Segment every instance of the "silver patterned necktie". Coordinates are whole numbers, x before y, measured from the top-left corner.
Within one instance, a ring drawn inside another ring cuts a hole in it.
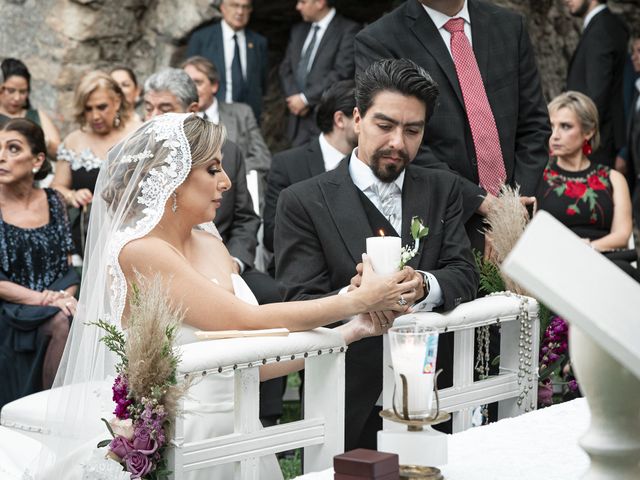
[[[395,182],[384,182],[378,181],[370,186],[372,190],[377,196],[379,200],[381,213],[382,213],[400,236],[401,233],[402,220],[401,215],[401,190]]]

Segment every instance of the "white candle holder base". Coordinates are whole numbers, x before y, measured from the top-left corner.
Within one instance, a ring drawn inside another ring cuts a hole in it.
[[[379,431],[377,439],[378,451],[399,454],[399,462],[401,466],[422,466],[426,467],[436,465],[442,465],[448,463],[448,452],[447,435],[427,426],[422,431],[392,430],[385,430]]]

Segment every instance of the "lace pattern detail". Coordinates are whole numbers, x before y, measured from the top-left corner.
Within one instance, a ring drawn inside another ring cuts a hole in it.
[[[111,459],[105,457],[106,449],[95,449],[87,463],[82,466],[82,480],[129,480],[130,474],[124,471],[119,463]]]
[[[95,155],[90,148],[85,148],[79,153],[68,148],[62,142],[57,149],[57,159],[69,162],[72,170],[78,170],[82,168],[88,171],[100,168],[103,162],[103,160]]]
[[[163,164],[151,169],[145,176],[141,183],[140,194],[137,199],[138,204],[144,205],[141,218],[136,221],[135,225],[126,227],[122,230],[115,233],[109,248],[109,258],[108,269],[111,279],[111,288],[113,305],[111,322],[120,326],[122,314],[126,303],[127,285],[124,274],[118,262],[118,258],[123,247],[131,241],[142,237],[149,233],[158,223],[164,212],[165,205],[170,195],[186,179],[191,167],[191,157],[190,146],[184,132],[183,121],[188,116],[181,114],[167,114],[150,123],[148,128],[152,131],[145,133],[153,135],[156,143],[161,143],[168,151]],[[148,150],[126,156],[141,158],[150,158]]]

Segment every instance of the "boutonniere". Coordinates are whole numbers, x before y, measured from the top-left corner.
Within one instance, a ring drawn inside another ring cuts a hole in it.
[[[421,239],[427,236],[429,232],[429,227],[424,225],[422,219],[414,215],[411,222],[411,235],[414,241],[413,246],[405,245],[401,250],[401,254],[400,269],[402,269],[418,252]]]

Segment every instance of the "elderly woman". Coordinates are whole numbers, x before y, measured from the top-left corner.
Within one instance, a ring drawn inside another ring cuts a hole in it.
[[[57,129],[48,116],[43,110],[32,108],[29,98],[31,83],[31,76],[29,71],[22,61],[12,58],[6,58],[1,65],[2,75],[0,75],[0,123],[11,118],[26,118],[43,127],[48,153],[54,157],[60,141],[60,135]]]
[[[620,251],[626,248],[632,231],[632,222],[630,196],[626,181],[622,174],[606,166],[592,162],[588,157],[599,145],[598,113],[595,105],[591,99],[581,93],[570,91],[557,96],[548,106],[552,131],[549,141],[551,158],[545,169],[538,196],[539,208],[546,210],[597,250],[602,252],[630,275],[638,280],[638,271],[633,267]]]
[[[128,104],[128,113],[132,128],[136,128],[142,124],[142,120],[136,112],[135,109],[140,100],[141,87],[138,83],[137,78],[133,70],[127,66],[123,65],[116,65],[109,71],[110,75],[120,87]]]
[[[0,391],[0,406],[15,399],[51,386],[62,355],[69,329],[70,318],[75,313],[76,303],[74,296],[78,282],[77,274],[70,267],[70,258],[73,246],[63,200],[55,190],[35,188],[34,181],[45,177],[51,168],[45,157],[45,144],[43,130],[28,119],[11,119],[0,128],[0,376],[3,385]]]
[[[70,133],[59,147],[57,154],[57,166],[52,186],[62,194],[68,206],[80,209],[79,215],[74,212],[72,223],[73,238],[77,253],[83,255],[89,205],[93,198],[93,191],[100,167],[109,149],[136,127],[129,123],[129,107],[123,92],[115,80],[104,72],[92,71],[83,76],[76,89],[74,103],[75,119],[80,128]]]

